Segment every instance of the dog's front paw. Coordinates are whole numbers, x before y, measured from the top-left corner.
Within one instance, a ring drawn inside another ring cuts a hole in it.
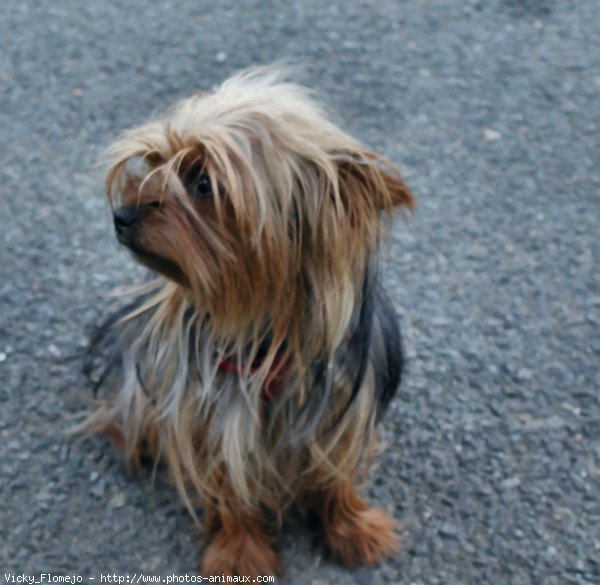
[[[275,576],[279,574],[279,559],[266,537],[259,533],[247,532],[243,531],[237,534],[227,534],[223,531],[219,531],[213,537],[203,553],[200,565],[200,569],[203,576],[223,575],[255,578],[259,576]]]
[[[338,517],[337,522],[328,525],[325,532],[326,543],[331,551],[348,567],[353,567],[364,564],[372,564],[381,561],[384,557],[392,555],[398,551],[399,545],[399,539],[395,531],[395,523],[381,511],[373,508],[366,508],[362,510],[353,510],[354,513]]]

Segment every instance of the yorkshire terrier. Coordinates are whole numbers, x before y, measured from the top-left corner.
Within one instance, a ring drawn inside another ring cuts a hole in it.
[[[121,446],[128,461],[136,463],[143,457],[165,465],[191,515],[201,505],[206,544],[200,565],[203,575],[272,575],[280,571],[272,532],[290,506],[317,517],[326,547],[347,566],[374,563],[396,551],[397,538],[392,520],[360,499],[359,487],[377,440],[377,427],[401,379],[403,359],[396,314],[377,277],[378,249],[394,208],[413,208],[413,197],[394,167],[338,128],[310,91],[286,80],[285,75],[268,67],[239,73],[211,93],[199,93],[176,104],[165,117],[126,132],[107,151],[106,189],[118,241],[129,249],[136,260],[150,269],[154,277],[137,288],[134,300],[102,325],[93,343],[111,354],[99,384],[114,391],[83,424],[88,431],[104,431]]]

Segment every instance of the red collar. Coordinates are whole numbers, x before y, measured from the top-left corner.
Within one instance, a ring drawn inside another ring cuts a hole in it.
[[[272,403],[281,391],[286,380],[287,376],[287,367],[281,365],[281,360],[278,354],[274,361],[271,370],[277,372],[274,374],[269,373],[263,387],[263,397],[268,403]],[[218,367],[219,371],[240,375],[247,373],[244,365],[233,359],[224,359],[220,362]],[[262,366],[262,359],[256,359],[249,369],[249,373],[253,374]]]
[[[270,372],[263,386],[263,397],[268,404],[272,403],[280,393],[287,378],[288,370],[287,365],[281,365],[281,354],[278,354],[275,358]],[[231,358],[221,360],[218,367],[219,371],[229,373],[240,375],[247,373],[244,364],[240,364],[238,361]],[[250,374],[254,373],[262,366],[263,360],[260,358],[256,358],[249,369]],[[348,331],[344,337],[344,343],[349,343],[351,339],[351,335]],[[273,371],[277,373],[272,374]]]

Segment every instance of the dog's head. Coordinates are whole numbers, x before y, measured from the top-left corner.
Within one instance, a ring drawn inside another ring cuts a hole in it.
[[[342,313],[351,305],[371,254],[375,249],[381,232],[380,215],[400,206],[411,208],[414,199],[396,171],[387,161],[365,149],[337,127],[305,88],[284,81],[279,73],[269,69],[255,69],[232,78],[211,94],[198,94],[177,104],[165,118],[128,131],[108,149],[110,167],[107,177],[107,191],[112,206],[117,237],[144,264],[190,291],[199,305],[223,328],[238,329],[258,320],[273,327],[277,317],[288,324],[292,316],[310,320],[305,307],[311,303],[318,312],[329,303],[338,303]]]

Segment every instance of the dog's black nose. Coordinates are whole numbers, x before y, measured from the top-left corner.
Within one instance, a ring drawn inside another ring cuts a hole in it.
[[[120,232],[129,227],[135,223],[138,217],[138,210],[134,207],[127,206],[118,208],[113,212],[113,216],[114,224],[116,231],[120,233]]]

